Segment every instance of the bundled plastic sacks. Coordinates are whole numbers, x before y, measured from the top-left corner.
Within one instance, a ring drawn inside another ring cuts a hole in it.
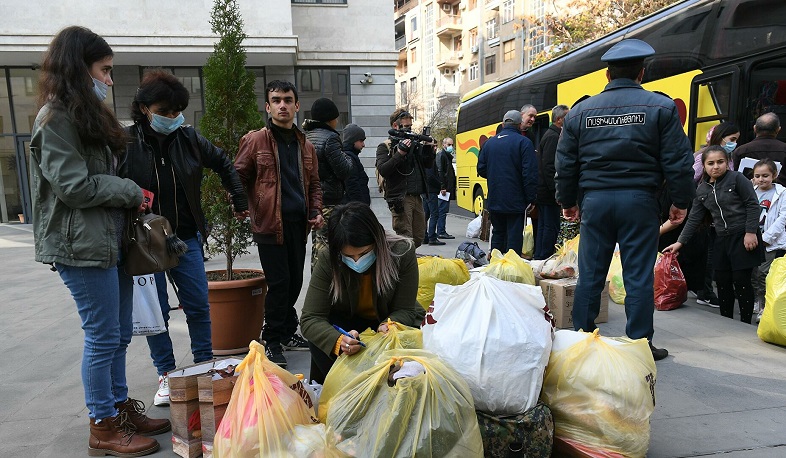
[[[214,453],[219,457],[243,458],[281,456],[288,456],[287,439],[296,425],[317,423],[311,401],[297,377],[269,361],[265,356],[265,348],[254,340],[250,344],[250,351],[236,369],[240,374],[234,387],[227,409],[214,438]]]
[[[521,252],[523,257],[527,259],[531,259],[534,254],[534,247],[535,243],[534,238],[534,233],[533,226],[530,224],[526,226],[523,235],[523,244]]]
[[[346,386],[359,374],[373,367],[382,353],[392,349],[423,349],[423,336],[420,329],[413,328],[388,320],[388,333],[384,334],[368,329],[360,334],[360,339],[367,346],[358,353],[351,355],[343,354],[339,356],[326,377],[320,396],[319,420],[324,423],[329,409],[335,395]]]
[[[757,332],[758,337],[763,341],[779,345],[786,345],[786,258],[782,257],[773,261],[766,279],[765,307]]]
[[[293,430],[288,440],[288,450],[292,458],[309,458],[313,457],[326,458],[346,458],[350,456],[341,451],[337,447],[337,442],[341,438],[325,425],[320,423],[311,425],[296,425]]]
[[[427,314],[422,328],[424,348],[433,352],[458,371],[469,386],[478,410],[496,415],[517,414],[525,412],[537,404],[544,373],[551,349],[553,330],[551,313],[545,311],[546,305],[540,287],[508,282],[482,274],[459,286],[437,285],[432,311]]]
[[[384,352],[373,367],[358,375],[337,393],[327,415],[326,424],[344,439],[337,447],[352,457],[483,457],[483,446],[470,390],[458,374],[434,354],[424,350],[409,350],[395,349]],[[412,362],[417,363],[423,370],[411,376],[392,380],[391,373],[398,366]]]
[[[654,280],[654,293],[655,309],[662,311],[666,311],[675,309],[681,306],[687,299],[687,283],[677,260],[677,254],[672,252],[667,252],[658,258],[655,265]]]
[[[541,398],[552,410],[556,427],[555,436],[595,456],[645,457],[649,445],[650,429],[649,420],[655,406],[656,367],[646,339],[611,338],[601,337],[597,329],[592,333],[577,332],[566,330],[557,331],[544,381]]]
[[[580,236],[577,236],[573,239],[568,241],[563,245],[558,248],[556,252],[543,263],[538,270],[538,274],[543,278],[556,279],[574,277],[578,274],[578,252]]]
[[[425,256],[417,259],[419,274],[419,280],[417,300],[426,310],[434,297],[434,289],[437,283],[456,285],[462,284],[469,280],[470,276],[467,266],[461,259],[444,259],[440,257],[436,257]]]
[[[483,270],[486,274],[502,280],[511,282],[535,285],[535,279],[533,271],[530,265],[511,249],[503,256],[497,249],[493,249],[491,255],[491,261]]]
[[[619,250],[616,250],[613,255],[607,276],[607,281],[610,281],[609,290],[610,297],[615,303],[624,305],[626,294],[622,273],[622,265]]]
[[[469,238],[476,238],[480,236],[482,225],[482,216],[478,214],[478,216],[468,223],[468,224],[465,236]]]

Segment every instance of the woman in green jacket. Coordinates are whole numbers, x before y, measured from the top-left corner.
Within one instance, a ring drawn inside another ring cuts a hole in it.
[[[301,329],[304,337],[308,340],[311,354],[311,379],[321,383],[339,354],[355,355],[363,348],[358,340],[359,332],[368,328],[387,333],[387,319],[413,327],[420,327],[426,310],[416,301],[418,282],[418,270],[414,245],[410,239],[385,231],[369,206],[358,202],[352,202],[335,208],[328,222],[328,256],[320,255],[313,270],[301,317]],[[342,334],[336,327],[346,330],[351,336]]]
[[[84,27],[71,26],[59,32],[50,45],[42,61],[39,102],[42,106],[32,128],[31,159],[33,170],[33,218],[36,261],[53,265],[72,295],[77,307],[85,337],[81,372],[89,418],[90,435],[88,446],[89,455],[143,456],[154,452],[160,447],[155,439],[143,436],[163,433],[171,428],[169,420],[154,420],[145,416],[144,404],[128,397],[126,378],[126,352],[132,333],[131,278],[118,269],[120,240],[126,215],[130,209],[144,210],[142,190],[133,181],[116,176],[126,142],[123,130],[112,111],[103,102],[112,83],[113,52],[104,39]]]

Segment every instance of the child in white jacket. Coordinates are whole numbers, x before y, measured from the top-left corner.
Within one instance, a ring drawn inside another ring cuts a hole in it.
[[[765,262],[753,271],[753,280],[755,299],[754,312],[759,312],[755,322],[760,322],[765,303],[766,278],[773,260],[786,254],[786,195],[784,195],[785,188],[779,184],[773,182],[778,172],[775,163],[769,159],[762,159],[755,164],[753,171],[753,181],[762,212],[760,222],[762,237],[765,247]]]

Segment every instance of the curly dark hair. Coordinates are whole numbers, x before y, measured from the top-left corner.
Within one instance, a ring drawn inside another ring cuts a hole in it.
[[[73,121],[82,142],[87,145],[102,146],[107,145],[115,154],[125,149],[126,135],[115,115],[94,93],[90,68],[94,63],[113,56],[113,51],[103,38],[86,28],[78,26],[71,26],[60,31],[51,42],[42,60],[38,99],[39,107],[49,103],[53,108],[66,111]]]

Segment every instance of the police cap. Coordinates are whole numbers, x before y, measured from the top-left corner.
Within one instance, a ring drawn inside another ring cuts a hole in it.
[[[601,61],[609,63],[613,63],[623,61],[642,60],[655,54],[655,50],[646,42],[636,39],[624,39],[613,46],[601,57]]]

